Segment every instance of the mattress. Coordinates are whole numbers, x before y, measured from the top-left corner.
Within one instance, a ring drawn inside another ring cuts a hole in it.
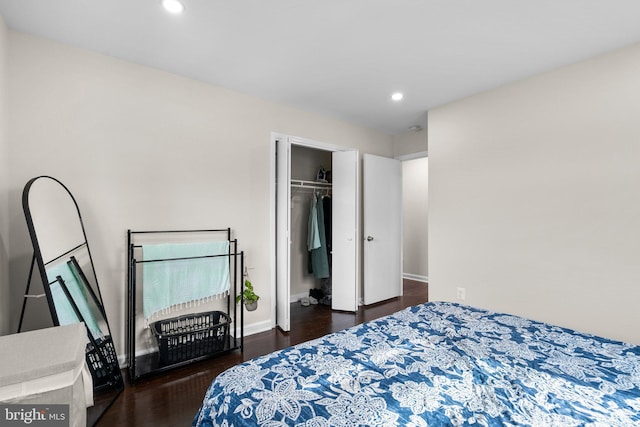
[[[406,309],[376,320],[239,364],[220,374],[209,387],[193,422],[193,426],[314,426],[430,426],[453,425],[503,426],[575,426],[582,425],[623,426],[640,425],[640,347],[506,314],[493,312],[449,302],[431,302]]]

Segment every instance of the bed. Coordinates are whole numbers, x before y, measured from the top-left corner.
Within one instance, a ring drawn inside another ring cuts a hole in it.
[[[409,426],[417,427],[450,425],[507,426],[626,426],[640,425],[640,347],[514,316],[447,302],[432,302],[408,308],[388,316],[308,342],[271,353],[235,366],[222,373],[213,381],[193,422],[193,426],[269,426],[321,427],[326,426]]]

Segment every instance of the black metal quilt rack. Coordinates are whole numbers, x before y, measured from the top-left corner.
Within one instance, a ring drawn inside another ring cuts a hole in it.
[[[242,294],[244,263],[244,251],[238,251],[237,239],[231,240],[231,228],[224,229],[128,231],[127,236],[128,260],[128,301],[127,305],[128,319],[127,354],[131,384],[140,378],[190,364],[238,349],[243,350],[244,338],[244,310],[236,308],[235,297]],[[138,330],[137,279],[137,265],[148,262],[162,262],[215,257],[229,257],[230,288],[224,302],[225,310],[206,313],[192,313],[156,322],[148,330],[144,328],[143,333],[157,335],[158,351],[152,351],[145,354],[136,355],[136,349]],[[186,236],[197,235],[200,239],[204,236],[219,236],[226,232],[226,239],[229,243],[229,250],[227,254],[153,260],[140,260],[136,258],[143,246],[139,241],[142,235],[182,235]],[[173,327],[180,328],[178,332],[171,331]]]

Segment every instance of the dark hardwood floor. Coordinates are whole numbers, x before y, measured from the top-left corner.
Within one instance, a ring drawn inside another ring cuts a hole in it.
[[[190,426],[210,383],[219,373],[232,366],[247,360],[284,348],[396,312],[406,307],[415,305],[428,301],[428,286],[422,282],[404,280],[404,296],[361,308],[356,313],[334,312],[328,306],[314,305],[303,307],[297,303],[291,305],[291,330],[288,334],[276,329],[245,337],[243,354],[238,351],[217,357],[147,379],[139,381],[133,386],[129,384],[118,398],[97,423],[98,427],[124,426],[147,427],[165,427]]]

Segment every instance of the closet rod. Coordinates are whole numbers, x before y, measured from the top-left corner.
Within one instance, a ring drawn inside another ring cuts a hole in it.
[[[330,183],[326,183],[314,181],[296,180],[291,180],[291,187],[302,188],[324,189],[328,189],[331,188],[332,184]]]

